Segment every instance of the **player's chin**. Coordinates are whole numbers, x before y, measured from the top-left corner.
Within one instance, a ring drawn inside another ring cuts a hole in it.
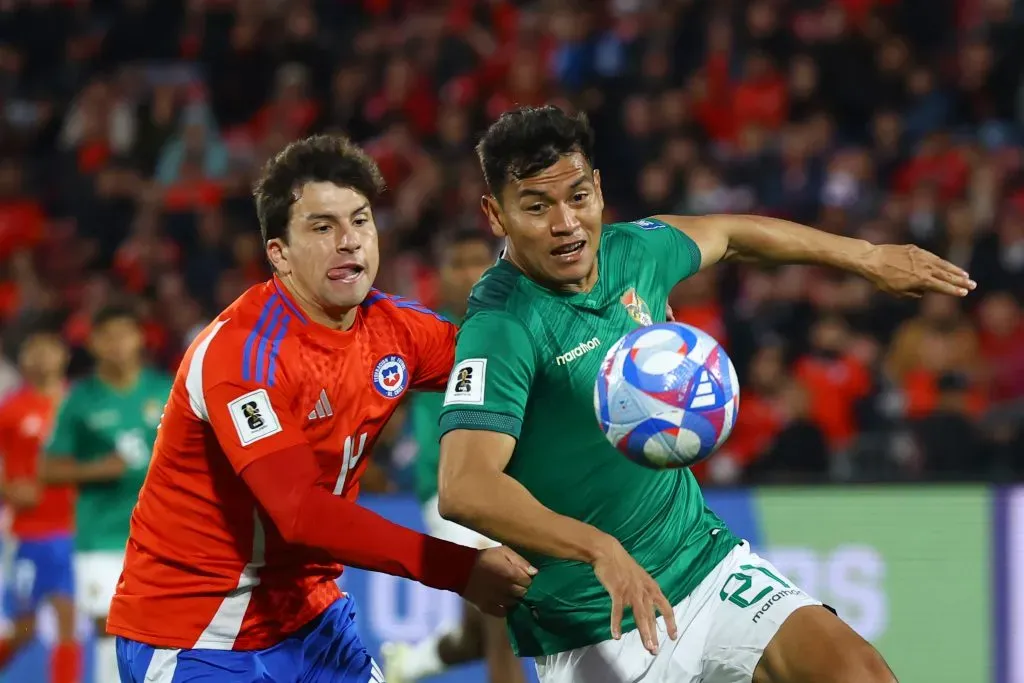
[[[351,308],[362,304],[369,292],[372,284],[368,277],[360,276],[355,282],[328,281],[324,297],[332,306]]]
[[[551,267],[556,280],[566,282],[576,282],[587,277],[593,268],[594,256],[588,243],[576,253],[565,256],[553,255]]]

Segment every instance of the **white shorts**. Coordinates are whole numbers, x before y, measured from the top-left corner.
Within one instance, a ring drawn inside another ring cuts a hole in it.
[[[124,560],[124,554],[120,552],[103,551],[77,552],[74,558],[75,584],[75,598],[76,608],[80,613],[93,618],[106,617],[122,571]]]
[[[619,683],[643,681],[647,683],[749,683],[765,648],[788,616],[800,607],[822,604],[796,587],[765,560],[752,553],[748,544],[744,543],[735,548],[694,591],[673,608],[679,637],[674,641],[668,639],[663,618],[658,618],[660,640],[658,654],[653,656],[644,648],[638,630],[624,633],[619,641],[611,640],[565,652],[536,658],[537,670],[541,683]]]
[[[422,511],[425,525],[429,535],[462,545],[479,549],[485,549],[499,546],[500,544],[472,530],[445,519],[439,514],[438,496],[436,495],[423,504]]]

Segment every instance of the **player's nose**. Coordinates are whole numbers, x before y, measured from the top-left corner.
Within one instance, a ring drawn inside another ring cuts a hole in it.
[[[361,236],[357,230],[350,226],[342,225],[335,233],[336,250],[340,252],[351,252],[359,250],[362,246]]]
[[[581,225],[574,209],[567,202],[560,202],[558,206],[558,218],[552,226],[552,232],[556,234],[568,234],[573,232]]]

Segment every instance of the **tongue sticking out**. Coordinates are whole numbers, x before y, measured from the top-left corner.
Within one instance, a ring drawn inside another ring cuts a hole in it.
[[[358,278],[363,271],[363,269],[357,266],[344,266],[346,267],[331,268],[328,272],[328,278],[335,281],[350,282]]]

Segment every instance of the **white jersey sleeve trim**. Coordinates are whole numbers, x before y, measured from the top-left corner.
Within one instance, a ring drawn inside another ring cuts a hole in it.
[[[203,387],[203,367],[206,354],[211,343],[218,332],[229,320],[223,320],[216,323],[205,338],[198,344],[190,360],[185,381],[185,385],[191,408],[196,416],[204,421],[209,422],[209,417]]]

